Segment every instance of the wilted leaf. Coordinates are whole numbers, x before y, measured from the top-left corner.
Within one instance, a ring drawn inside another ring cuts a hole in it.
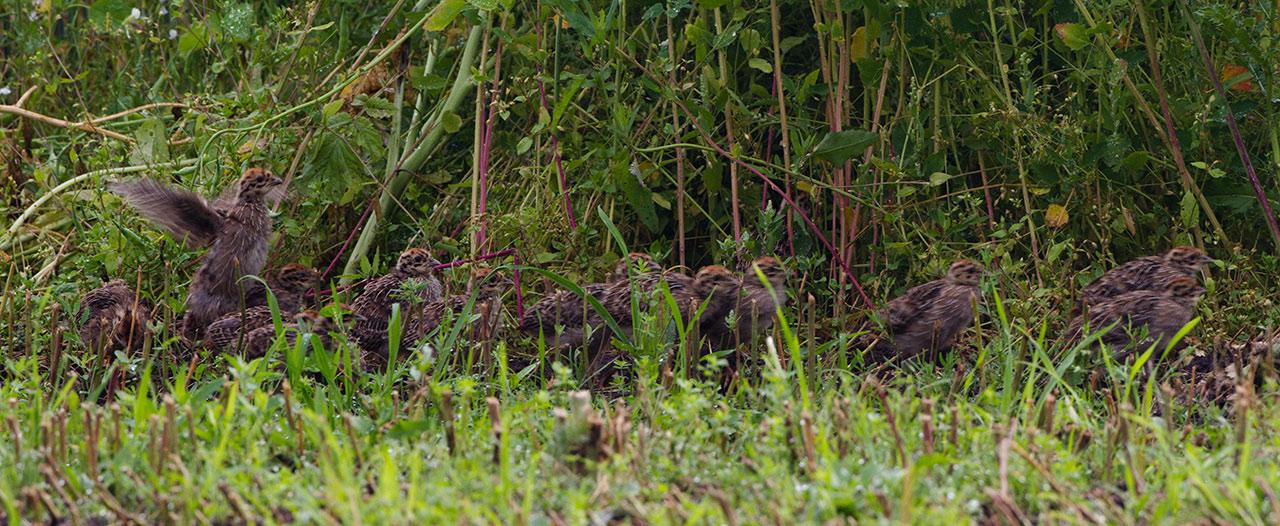
[[[1063,206],[1059,204],[1050,204],[1046,212],[1045,219],[1047,226],[1054,228],[1060,228],[1068,223],[1069,215],[1067,209]]]
[[[850,39],[850,58],[855,63],[859,60],[866,57],[869,51],[866,34],[866,26],[860,26],[855,30]]]
[[[1256,87],[1252,81],[1253,76],[1247,67],[1231,64],[1224,64],[1221,68],[1220,77],[1221,81],[1227,84],[1228,89],[1239,91],[1250,92],[1256,91]]]
[[[864,130],[856,129],[836,132],[829,132],[814,149],[812,154],[833,164],[841,164],[876,142],[878,135]]]
[[[1057,35],[1067,47],[1073,50],[1080,50],[1089,44],[1087,31],[1082,25],[1075,23],[1060,23],[1053,26]]]

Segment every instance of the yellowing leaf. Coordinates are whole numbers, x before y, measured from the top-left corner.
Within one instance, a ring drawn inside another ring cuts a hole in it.
[[[1052,204],[1047,208],[1045,219],[1048,226],[1052,228],[1060,228],[1068,222],[1069,216],[1068,211],[1062,205],[1056,204]]]
[[[869,51],[867,43],[866,30],[866,26],[860,26],[852,34],[850,40],[850,59],[854,62],[866,57]]]
[[[1082,25],[1075,23],[1059,23],[1054,26],[1054,30],[1058,36],[1067,47],[1073,50],[1080,50],[1089,44],[1087,31]]]
[[[1241,79],[1228,85],[1228,89],[1249,92],[1257,91],[1247,67],[1231,64],[1225,64],[1221,67],[1220,80],[1224,82],[1229,82],[1236,79]]]

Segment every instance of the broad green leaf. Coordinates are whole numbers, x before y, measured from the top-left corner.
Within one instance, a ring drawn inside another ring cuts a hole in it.
[[[1089,44],[1087,29],[1080,24],[1074,23],[1059,23],[1053,27],[1057,35],[1067,47],[1073,50],[1080,50]]]
[[[249,4],[243,3],[228,4],[224,8],[220,24],[223,33],[229,41],[240,43],[248,43],[257,31],[254,9]]]
[[[454,133],[460,130],[462,123],[461,117],[452,111],[446,111],[441,117],[441,124],[444,130],[449,133]]]
[[[323,106],[322,111],[323,116],[327,119],[335,115],[342,107],[344,103],[342,99],[336,99],[331,101]]]
[[[874,144],[878,138],[878,135],[864,130],[854,129],[836,132],[829,132],[814,149],[813,155],[834,164],[842,164],[850,158]]]
[[[941,172],[935,172],[930,175],[929,180],[930,186],[940,186],[950,180],[954,176]]]
[[[427,31],[440,31],[446,28],[462,10],[466,5],[466,0],[442,0],[431,12],[427,21],[424,26]]]
[[[756,69],[764,73],[772,73],[773,69],[772,65],[767,60],[757,57],[749,60],[748,64],[751,68]]]
[[[1184,226],[1191,227],[1199,223],[1199,207],[1198,203],[1193,195],[1190,191],[1185,191],[1180,204],[1180,215]]]

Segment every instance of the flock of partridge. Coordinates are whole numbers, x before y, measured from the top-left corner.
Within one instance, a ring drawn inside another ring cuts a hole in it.
[[[409,348],[439,326],[448,313],[478,312],[472,339],[490,339],[499,319],[502,295],[513,286],[512,281],[485,268],[473,272],[474,291],[448,296],[436,274],[441,265],[423,248],[406,249],[388,274],[369,280],[350,306],[351,321],[330,319],[308,308],[308,295],[322,279],[317,271],[292,263],[281,268],[265,283],[245,277],[259,275],[266,264],[271,223],[266,202],[281,192],[282,180],[265,170],[254,168],[243,173],[232,195],[210,202],[198,195],[149,180],[114,183],[111,188],[140,213],[191,247],[209,247],[191,281],[179,333],[186,347],[240,352],[249,357],[263,356],[279,336],[292,343],[302,334],[312,334],[327,347],[345,326],[345,335],[358,346],[365,366],[384,366],[390,361],[389,328],[394,305],[400,305],[401,326],[399,348]],[[559,348],[587,347],[593,368],[604,367],[613,333],[604,315],[625,335],[638,321],[632,315],[665,302],[652,300],[656,290],[668,290],[678,312],[696,338],[712,349],[731,349],[771,330],[775,313],[787,300],[787,269],[774,257],[761,257],[736,273],[719,265],[704,266],[692,276],[663,268],[648,255],[633,253],[623,260],[605,282],[583,285],[581,294],[566,289],[550,293],[528,310],[517,329]],[[1179,246],[1162,255],[1139,258],[1111,270],[1084,288],[1067,333],[1067,342],[1076,342],[1089,333],[1102,334],[1096,341],[1118,349],[1166,343],[1193,318],[1197,301],[1205,293],[1195,277],[1211,259],[1198,249]],[[914,287],[876,312],[882,334],[865,345],[870,360],[898,359],[947,350],[962,331],[973,324],[981,295],[982,266],[968,259],[954,262],[945,277]],[[149,338],[150,307],[122,281],[114,280],[82,296],[80,338],[92,348],[137,349]],[[288,321],[278,331],[268,305],[268,288]]]

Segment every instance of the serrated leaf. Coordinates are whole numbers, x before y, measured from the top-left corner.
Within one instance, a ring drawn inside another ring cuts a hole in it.
[[[813,155],[834,164],[842,164],[850,158],[874,144],[878,138],[878,135],[864,130],[855,129],[828,133],[813,150]]]
[[[749,67],[756,69],[764,73],[772,73],[773,69],[772,64],[762,58],[757,57],[749,60],[748,63]]]
[[[1069,215],[1067,209],[1063,206],[1059,204],[1050,204],[1046,212],[1045,217],[1046,225],[1052,228],[1060,228],[1068,223]]]
[[[322,115],[327,119],[335,115],[342,107],[344,102],[340,99],[336,99],[324,105],[322,109]]]

